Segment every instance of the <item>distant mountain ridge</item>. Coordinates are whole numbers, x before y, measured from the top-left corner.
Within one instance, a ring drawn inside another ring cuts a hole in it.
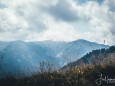
[[[91,42],[81,39],[78,40],[70,42],[52,42],[54,41],[50,42],[52,41],[38,42],[38,44],[42,45],[40,46],[48,47],[53,51],[55,52],[56,57],[63,57],[67,62],[65,63],[69,63],[78,59],[85,55],[87,53],[92,51],[93,50],[104,48],[108,48],[109,46],[108,45],[100,44],[93,42]]]
[[[68,59],[66,60],[70,62],[66,62],[69,63],[73,61],[76,61],[77,60],[83,56],[87,53],[92,51],[93,50],[104,48],[106,48],[109,46],[101,44],[94,43],[96,42],[91,42],[81,39],[79,40],[78,40],[67,43],[66,48],[64,48],[63,55],[62,53],[63,58]]]
[[[56,42],[52,41],[32,42],[16,41],[8,42],[0,42],[0,58],[1,64],[0,64],[2,72],[0,70],[0,73],[4,74],[19,75],[21,72],[21,74],[25,74],[27,75],[31,74],[31,73],[39,70],[39,66],[40,62],[44,62],[42,61],[48,62],[59,68],[63,66],[68,64],[69,63],[77,60],[81,57],[87,53],[92,51],[93,50],[104,48],[108,48],[109,46],[107,45],[99,44],[92,42],[91,42],[84,40],[80,40],[82,39],[70,42]]]

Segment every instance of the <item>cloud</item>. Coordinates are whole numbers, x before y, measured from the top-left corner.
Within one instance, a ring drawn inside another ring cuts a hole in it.
[[[27,0],[24,1],[23,4],[21,4],[22,0],[20,0],[17,2],[13,0],[12,1],[7,3],[7,8],[3,9],[0,10],[0,20],[2,24],[1,23],[1,28],[4,32],[5,30],[10,31],[8,30],[15,31],[13,30],[18,31],[20,29],[33,31],[37,32],[35,31],[39,32],[44,30],[45,28],[46,30],[46,27],[42,19],[42,16],[39,11],[36,6],[32,6],[31,3],[32,2],[27,2]],[[2,27],[3,25],[4,27],[4,28]],[[33,4],[35,3],[34,1]],[[36,11],[37,9],[38,11]]]
[[[44,8],[45,11],[53,16],[56,20],[60,20],[68,22],[73,22],[79,19],[76,12],[72,7],[71,2],[66,0],[60,0],[54,5],[52,5],[46,8]]]
[[[5,4],[1,3],[0,4],[0,9],[6,8],[7,6]]]
[[[111,11],[115,12],[115,0],[105,0],[104,5],[108,6],[110,11]]]
[[[79,34],[79,38],[84,38],[88,40],[96,41],[100,43],[103,43],[103,40],[106,40],[106,43],[109,44],[113,44],[115,43],[114,40],[115,35],[114,30],[114,23],[115,19],[114,16],[115,18],[114,13],[115,15],[114,11],[110,10],[110,6],[107,4],[104,3],[107,1],[105,1],[101,4],[97,3],[99,2],[93,1],[87,1],[87,3],[85,3],[82,5],[78,3],[76,4],[75,8],[77,12],[77,16],[78,15],[80,20],[75,22],[74,23],[73,25],[77,32],[76,35]],[[85,35],[82,35],[83,34]]]
[[[114,9],[115,5],[115,0],[46,0],[21,0],[15,1],[17,0],[6,1],[4,0],[0,5],[0,40],[27,40],[31,41],[46,40],[65,41],[70,41],[78,39],[84,39],[97,42],[102,44],[105,39],[107,44],[114,44],[115,36],[115,31],[114,27],[115,19],[115,13]]]

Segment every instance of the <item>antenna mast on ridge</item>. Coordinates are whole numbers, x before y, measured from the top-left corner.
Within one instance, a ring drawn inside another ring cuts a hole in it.
[[[104,45],[106,41],[107,40],[104,40]]]

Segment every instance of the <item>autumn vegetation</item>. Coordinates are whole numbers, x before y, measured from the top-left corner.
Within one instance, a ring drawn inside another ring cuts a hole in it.
[[[1,79],[0,80],[0,86],[98,86],[95,81],[101,77],[99,75],[103,74],[103,78],[105,76],[107,76],[114,79],[115,77],[115,59],[114,55],[115,55],[113,51],[109,51],[113,53],[107,55],[105,52],[106,55],[102,55],[102,52],[100,56],[109,56],[105,59],[101,60],[97,63],[93,64],[90,64],[82,63],[76,66],[70,67],[66,67],[64,70],[63,68],[59,70],[54,70],[52,66],[54,66],[44,62],[40,64],[40,71],[37,73],[31,75],[33,76],[26,77],[22,77],[22,76],[18,78],[16,78],[12,76],[8,76]],[[107,83],[103,81],[102,82],[101,86],[115,86],[115,83]]]

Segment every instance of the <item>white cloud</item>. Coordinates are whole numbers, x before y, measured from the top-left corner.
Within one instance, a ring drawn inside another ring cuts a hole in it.
[[[99,2],[88,0],[82,4],[76,2],[75,4],[75,0],[28,0],[21,0],[15,1],[17,0],[12,0],[8,1],[4,0],[0,5],[0,39],[1,41],[6,40],[27,40],[31,41],[46,40],[65,41],[70,41],[78,39],[85,39],[98,42],[103,44],[103,40],[107,40],[107,44],[114,44],[115,34],[114,26],[115,20],[115,12],[113,9],[115,6],[114,2],[115,0],[106,0],[102,2],[97,1]]]

